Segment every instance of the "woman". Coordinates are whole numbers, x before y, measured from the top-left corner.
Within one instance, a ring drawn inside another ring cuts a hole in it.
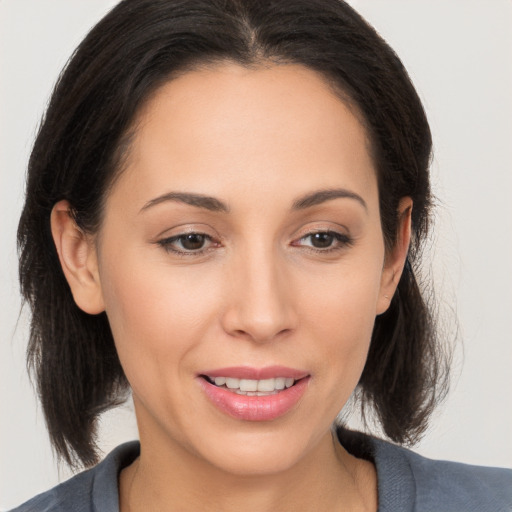
[[[428,461],[392,444],[330,427],[352,394],[376,414],[388,439],[410,444],[424,431],[430,413],[444,391],[444,364],[437,346],[433,319],[415,279],[414,268],[427,231],[431,199],[427,172],[432,144],[422,105],[395,54],[352,9],[338,1],[298,2],[124,1],[103,19],[80,46],[56,88],[30,161],[26,203],[19,228],[22,289],[33,310],[30,352],[52,441],[66,462],[95,465],[94,428],[99,413],[120,402],[129,385],[135,406],[141,442],[120,447],[98,466],[23,506],[19,510],[210,510],[444,510],[505,510],[511,505],[509,472]]]

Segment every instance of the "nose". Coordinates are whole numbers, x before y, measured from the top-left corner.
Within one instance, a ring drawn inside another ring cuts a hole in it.
[[[231,335],[260,343],[271,342],[296,329],[298,319],[296,310],[293,303],[293,295],[286,269],[286,264],[282,262],[269,249],[259,251],[250,255],[242,256],[237,263],[230,268],[229,277],[232,285],[228,287],[230,294],[222,320],[224,330]]]

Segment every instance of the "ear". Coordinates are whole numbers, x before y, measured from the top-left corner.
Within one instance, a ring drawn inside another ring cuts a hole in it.
[[[85,234],[77,225],[71,214],[71,207],[68,201],[62,200],[55,204],[51,213],[51,229],[53,238],[64,274],[69,285],[76,304],[85,312],[91,314],[98,314],[104,311],[104,306],[99,277],[96,247],[91,237]]]
[[[392,298],[395,292],[402,274],[405,263],[408,253],[411,235],[411,216],[413,204],[411,197],[403,197],[399,203],[398,210],[399,222],[396,243],[390,252],[386,255],[381,279],[381,283],[376,314],[378,315],[384,313],[389,307]]]

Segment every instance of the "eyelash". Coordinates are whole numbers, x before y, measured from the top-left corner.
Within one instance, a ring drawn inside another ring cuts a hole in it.
[[[204,237],[206,241],[210,242],[214,241],[212,237],[204,233],[198,232],[186,232],[188,233],[183,233],[167,238],[158,241],[157,243],[166,251],[174,254],[180,257],[190,257],[202,255],[215,247],[202,248],[198,250],[183,250],[175,249],[171,246],[176,242],[182,240],[187,236],[194,235]],[[218,243],[213,244],[218,246]]]
[[[318,234],[328,235],[332,237],[337,244],[323,249],[317,248],[310,246],[306,246],[308,250],[321,254],[327,254],[338,251],[342,250],[353,245],[353,240],[350,236],[330,230],[317,230],[308,233],[298,240],[301,241]]]
[[[206,242],[212,242],[213,238],[209,235],[199,232],[190,232],[180,234],[167,238],[158,241],[157,244],[161,246],[166,252],[173,253],[180,257],[192,257],[202,255],[218,246],[220,242],[215,242],[213,248],[212,246],[195,250],[182,250],[173,248],[171,245],[183,239],[187,236],[194,235],[204,237]],[[331,246],[323,249],[310,246],[304,246],[306,250],[314,252],[318,254],[327,254],[344,249],[353,245],[353,239],[347,235],[330,230],[316,230],[308,233],[297,240],[301,241],[318,234],[322,234],[332,236],[337,243],[336,246]],[[297,246],[294,242],[292,245]]]

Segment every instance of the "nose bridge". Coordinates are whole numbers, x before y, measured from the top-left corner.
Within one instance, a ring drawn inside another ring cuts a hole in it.
[[[232,269],[233,273],[229,278],[233,280],[231,289],[233,290],[229,309],[226,313],[226,329],[233,334],[246,336],[257,342],[271,341],[279,334],[295,328],[295,319],[288,280],[287,280],[285,263],[277,250],[269,243],[264,243],[260,240],[246,246],[244,251],[240,252]]]

